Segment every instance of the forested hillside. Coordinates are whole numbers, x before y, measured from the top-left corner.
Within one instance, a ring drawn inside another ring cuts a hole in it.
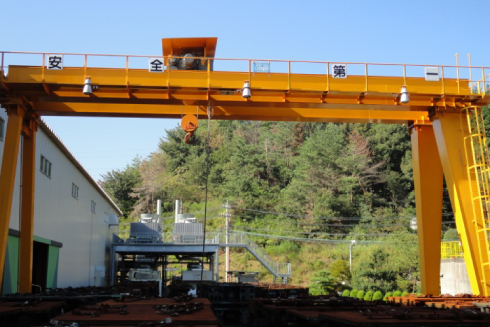
[[[203,218],[206,181],[208,186],[208,212],[207,229],[216,231],[224,228],[224,219],[219,216],[227,199],[233,208],[232,226],[234,231],[250,234],[272,256],[283,262],[291,262],[293,266],[292,284],[308,285],[320,279],[326,280],[337,289],[352,287],[359,289],[417,291],[419,286],[417,243],[416,230],[410,229],[410,222],[415,216],[412,163],[410,137],[407,126],[401,125],[310,123],[298,122],[211,121],[209,128],[209,149],[207,140],[208,126],[206,121],[200,121],[195,144],[189,145],[183,142],[185,133],[178,126],[165,132],[151,157],[139,159],[122,171],[112,171],[103,176],[102,186],[114,198],[130,221],[140,213],[155,212],[156,199],[163,199],[166,212],[172,212],[174,199],[183,199],[185,212],[196,212],[197,218]],[[235,253],[234,269],[259,270],[245,254]],[[445,194],[444,219],[449,221],[453,219],[448,199]],[[353,250],[352,278],[349,266],[349,246],[352,240],[356,240]],[[455,228],[449,222],[444,228]]]

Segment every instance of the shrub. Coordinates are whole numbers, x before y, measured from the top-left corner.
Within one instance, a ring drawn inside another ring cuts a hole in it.
[[[387,297],[389,297],[393,296],[392,292],[387,292],[383,298],[383,301],[387,301]]]
[[[371,291],[367,291],[369,292],[365,292],[367,293],[365,294],[363,299],[366,301],[372,301],[373,297],[373,292]]]
[[[351,291],[347,289],[343,291],[342,296],[347,297],[349,297],[351,292]]]
[[[278,245],[267,245],[266,250],[268,254],[273,255],[282,255],[286,254],[290,255],[294,253],[298,253],[300,249],[299,245],[295,243],[288,241],[283,241]]]
[[[374,301],[381,300],[383,299],[383,295],[381,291],[376,291],[373,295],[373,296],[372,300]]]
[[[362,290],[361,290],[357,292],[357,296],[356,297],[361,300],[364,298],[365,292]]]
[[[354,289],[352,291],[351,289],[350,296],[350,297],[354,298],[355,296],[356,298],[358,290]]]
[[[402,292],[401,295],[402,297],[406,297],[408,294],[408,292],[404,291],[406,292]]]
[[[443,240],[448,241],[455,241],[460,239],[459,236],[459,235],[456,229],[450,229],[445,232],[444,232],[443,236]]]
[[[400,297],[401,295],[401,291],[394,291],[393,294],[394,297]]]

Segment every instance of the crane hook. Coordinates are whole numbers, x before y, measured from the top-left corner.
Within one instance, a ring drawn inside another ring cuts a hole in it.
[[[185,143],[189,144],[193,144],[195,141],[195,136],[194,134],[198,127],[198,120],[196,116],[192,115],[186,115],[182,118],[181,125],[182,129],[186,132],[186,134],[184,138]]]

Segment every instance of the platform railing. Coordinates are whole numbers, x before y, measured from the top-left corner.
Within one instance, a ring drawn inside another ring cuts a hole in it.
[[[490,84],[490,67],[479,66],[443,65],[384,63],[346,62],[338,61],[309,61],[266,59],[244,59],[198,57],[194,58],[206,63],[207,69],[199,72],[210,74],[212,64],[213,71],[228,72],[240,72],[248,74],[248,78],[251,83],[257,74],[287,74],[290,86],[290,79],[292,74],[308,74],[325,76],[326,92],[330,91],[330,85],[338,74],[364,76],[365,81],[364,92],[368,92],[370,83],[381,77],[399,77],[403,79],[403,84],[407,85],[407,78],[424,78],[426,74],[425,69],[429,67],[437,71],[439,78],[438,82],[441,88],[440,93],[445,94],[445,82],[448,78],[457,80],[458,88],[458,93],[467,94],[469,90],[482,95],[486,94]],[[92,54],[76,53],[0,51],[0,70],[8,74],[8,65],[41,66],[44,72],[47,68],[47,61],[48,55],[63,56],[63,69],[84,68],[120,69],[131,70],[148,70],[150,58],[161,58],[163,62],[167,63],[169,58],[184,58],[176,56],[166,57],[159,55],[152,55]],[[170,70],[164,63],[163,72],[168,81],[174,71],[182,72],[186,70]],[[188,72],[196,72],[194,69]]]
[[[237,233],[229,233],[229,244],[242,244],[246,246],[249,251],[253,254],[267,267],[272,271],[275,276],[280,277],[291,277],[291,263],[278,263],[267,255],[264,248],[258,245],[245,234]],[[226,246],[226,234],[220,234],[220,242],[222,246]]]
[[[441,259],[443,259],[464,258],[464,255],[462,247],[460,242],[458,241],[447,241],[445,242],[441,242]]]
[[[158,234],[152,233],[130,233],[128,229],[128,231],[122,231],[114,233],[115,237],[113,243],[170,243],[181,244],[198,245],[203,243],[203,235],[175,235],[171,233],[162,233]],[[206,239],[205,244],[219,244],[219,233],[206,233]]]
[[[195,245],[202,244],[203,242],[204,235],[177,235],[173,234],[172,237],[172,243],[179,244],[190,244]],[[219,235],[218,233],[214,233],[210,234],[206,233],[206,239],[205,244],[219,244]]]

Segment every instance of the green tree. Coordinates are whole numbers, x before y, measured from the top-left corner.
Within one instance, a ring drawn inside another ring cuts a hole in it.
[[[342,166],[344,175],[341,181],[346,189],[346,191],[350,193],[351,201],[353,203],[354,193],[360,192],[364,194],[372,191],[372,187],[373,185],[382,181],[380,170],[385,165],[384,161],[375,162],[372,150],[371,150],[368,139],[364,138],[359,134],[355,132],[349,135],[348,138],[347,145],[341,158],[339,158],[338,164]]]
[[[393,234],[387,237],[386,242],[391,245],[388,249],[389,257],[391,268],[396,274],[396,287],[405,291],[412,293],[417,293],[420,288],[420,275],[419,264],[418,241],[417,235],[406,232],[402,232]]]
[[[375,185],[375,191],[386,203],[396,210],[409,205],[413,205],[414,198],[412,194],[413,190],[413,172],[411,154],[411,142],[408,130],[405,125],[375,124],[370,124],[366,134],[377,162],[385,162],[381,174],[386,183]]]
[[[396,287],[397,275],[390,263],[388,252],[382,247],[373,247],[363,254],[363,258],[356,267],[353,273],[353,286],[357,288],[365,288],[372,287],[373,289],[385,291]]]
[[[350,284],[351,278],[350,268],[349,263],[345,260],[336,260],[330,265],[329,270],[331,272],[331,276],[335,279],[337,283],[342,285],[349,284]]]
[[[312,277],[310,278],[310,282],[309,291],[311,295],[325,295],[334,292],[335,288],[335,281],[331,276],[329,271],[321,270],[314,273]]]
[[[138,197],[130,196],[133,190],[141,181],[141,177],[138,169],[141,161],[136,157],[131,165],[127,165],[125,169],[121,170],[113,170],[102,175],[102,181],[100,181],[100,185],[104,190],[114,201],[121,210],[125,217],[129,217],[135,204],[138,200]]]
[[[320,216],[337,215],[350,215],[356,212],[350,210],[350,202],[340,196],[337,188],[338,184],[339,168],[336,161],[341,153],[344,146],[344,135],[338,125],[332,124],[326,124],[323,129],[318,129],[313,132],[310,137],[306,138],[303,144],[297,147],[297,155],[292,159],[291,164],[293,170],[290,182],[281,192],[277,209],[284,212]],[[313,223],[312,219],[307,222]]]

